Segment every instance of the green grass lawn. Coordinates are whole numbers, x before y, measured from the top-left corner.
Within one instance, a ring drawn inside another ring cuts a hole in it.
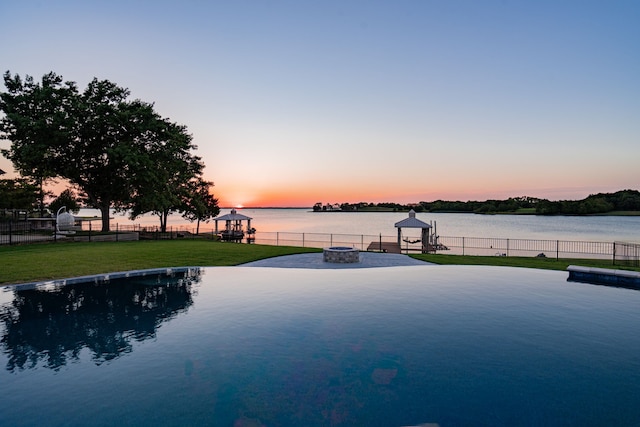
[[[418,259],[443,265],[483,265],[500,266],[519,267],[543,269],[556,270],[565,270],[570,265],[578,265],[588,267],[592,267],[614,269],[627,269],[636,271],[640,271],[640,268],[625,267],[613,265],[611,260],[583,259],[571,259],[567,258],[563,259],[530,257],[509,257],[487,256],[468,256],[437,254],[418,254],[410,256]]]
[[[50,243],[0,247],[0,285],[67,278],[87,275],[139,269],[188,266],[230,266],[276,256],[321,251],[320,249],[282,246],[254,245],[216,242],[208,240],[165,240],[159,241]],[[439,264],[507,266],[559,270],[565,270],[569,264],[605,268],[622,268],[611,264],[611,260],[575,259],[562,259],[526,257],[465,256],[437,254],[418,254],[410,256],[418,259]]]
[[[321,249],[278,246],[254,245],[215,242],[208,240],[163,240],[159,241],[104,242],[51,243],[0,247],[0,284],[20,283],[74,277],[86,275],[138,269],[187,266],[231,266],[266,258],[297,253],[316,252]]]

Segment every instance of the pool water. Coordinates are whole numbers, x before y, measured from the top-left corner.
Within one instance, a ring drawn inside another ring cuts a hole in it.
[[[0,292],[0,425],[62,425],[103,426],[121,425],[302,426],[401,426],[433,423],[442,426],[503,426],[526,425],[565,426],[640,425],[640,291],[569,282],[565,272],[494,267],[414,266],[388,268],[321,270],[233,267],[204,268],[195,277],[165,279],[160,283],[140,279],[116,280],[106,284],[79,284],[49,289]]]

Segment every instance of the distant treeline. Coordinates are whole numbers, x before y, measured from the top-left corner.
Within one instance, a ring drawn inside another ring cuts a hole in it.
[[[640,211],[640,192],[635,190],[625,190],[612,193],[601,193],[589,196],[582,200],[574,200],[553,201],[530,197],[516,197],[503,200],[469,201],[465,202],[459,201],[447,201],[439,200],[431,202],[422,201],[416,204],[405,205],[396,203],[372,203],[362,202],[353,204],[347,203],[340,204],[340,210],[345,211],[407,211],[412,209],[418,212],[452,212],[485,214],[502,213],[525,213],[541,215],[575,215],[604,214],[617,211]]]

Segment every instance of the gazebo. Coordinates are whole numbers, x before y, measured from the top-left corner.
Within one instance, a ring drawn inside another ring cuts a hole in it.
[[[232,209],[230,213],[219,217],[215,219],[215,233],[220,235],[222,240],[227,241],[233,241],[238,242],[242,240],[246,231],[247,234],[251,236],[255,233],[255,229],[251,227],[251,218],[242,214],[237,213],[236,209]],[[218,221],[225,221],[225,228],[219,233]],[[246,220],[247,224],[246,230],[243,229],[242,222]],[[247,237],[248,242],[253,238]]]
[[[407,243],[417,243],[421,241],[422,253],[427,253],[429,250],[430,234],[430,230],[432,226],[416,218],[416,212],[412,209],[409,213],[409,217],[394,224],[397,229],[397,243],[401,248],[402,240],[402,228],[421,228],[421,239],[414,241],[407,241]]]

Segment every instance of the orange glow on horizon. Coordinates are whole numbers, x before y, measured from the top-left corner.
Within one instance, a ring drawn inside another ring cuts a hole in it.
[[[371,179],[351,180],[348,186],[334,183],[322,182],[270,183],[261,182],[256,188],[256,183],[235,181],[232,185],[218,184],[213,188],[213,194],[221,208],[288,207],[311,208],[317,203],[327,204],[356,203],[382,203],[386,202],[405,204],[442,200],[453,201],[483,201],[493,199],[501,200],[511,197],[527,196],[551,200],[579,200],[596,193],[610,193],[633,187],[633,185],[621,186],[608,185],[594,186],[585,186],[566,181],[564,186],[558,187],[544,183],[538,188],[525,181],[511,180],[507,185],[494,182],[486,186],[480,183],[472,183],[463,177],[454,177],[446,182],[438,177],[428,180],[409,180],[400,184],[384,180],[380,181]],[[71,185],[63,179],[49,182],[46,188],[54,193],[50,201]],[[8,173],[2,177],[7,178]]]
[[[382,203],[386,202],[403,204],[418,203],[422,201],[431,202],[438,200],[457,201],[483,201],[493,199],[501,200],[513,197],[527,196],[551,200],[578,200],[599,192],[608,193],[622,190],[622,188],[598,188],[576,187],[552,188],[496,188],[491,190],[476,188],[433,188],[427,191],[418,191],[414,188],[407,188],[402,192],[386,189],[372,187],[364,189],[359,188],[339,189],[323,189],[311,188],[302,190],[291,188],[281,192],[275,191],[255,192],[249,197],[241,197],[247,193],[235,195],[219,190],[219,206],[224,207],[250,208],[255,207],[293,207],[310,208],[316,203],[328,204],[355,203],[363,202],[372,203]]]

